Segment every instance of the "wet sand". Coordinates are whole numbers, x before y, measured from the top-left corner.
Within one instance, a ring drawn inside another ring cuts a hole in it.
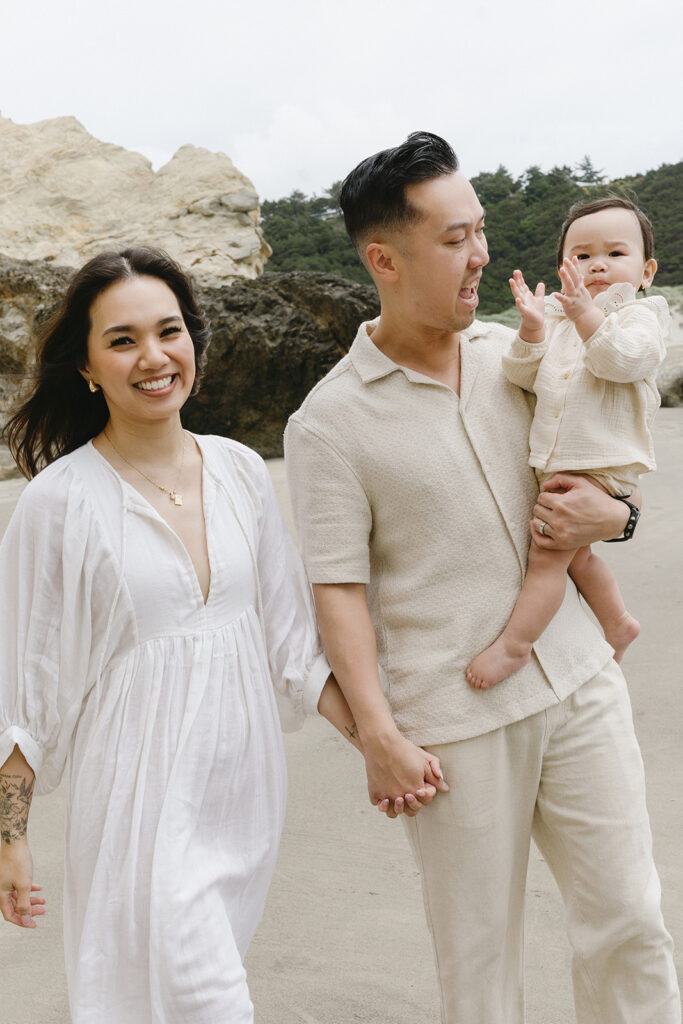
[[[288,815],[277,868],[263,923],[246,957],[257,1024],[438,1024],[439,1014],[430,943],[422,909],[419,879],[400,823],[386,820],[368,804],[361,758],[325,722],[311,720],[301,732],[285,737],[290,779]],[[683,846],[683,747],[680,740],[683,649],[683,536],[680,529],[683,500],[683,409],[662,409],[654,427],[659,470],[643,481],[644,512],[633,543],[601,546],[600,552],[616,570],[630,610],[641,620],[642,633],[623,661],[645,763],[656,859],[663,885],[665,918],[676,943],[679,974],[683,973],[683,888],[680,863]],[[0,1019],[6,1024],[65,1024],[69,1021],[63,970],[61,881],[63,792],[34,800],[30,833],[37,874],[48,896],[50,911],[34,932],[22,932],[0,922]],[[570,1024],[574,1021],[570,981],[570,953],[564,934],[561,903],[544,861],[533,847],[529,868],[526,935],[527,1024]],[[0,533],[23,485],[18,480],[0,482]],[[282,461],[269,463],[286,516],[288,512]]]

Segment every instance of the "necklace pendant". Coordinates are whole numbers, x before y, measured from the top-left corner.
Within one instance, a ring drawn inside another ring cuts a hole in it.
[[[182,506],[183,502],[181,494],[173,490],[170,494],[170,500],[172,500],[176,506]]]

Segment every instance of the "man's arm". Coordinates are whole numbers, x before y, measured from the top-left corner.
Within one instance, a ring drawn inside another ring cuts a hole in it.
[[[370,802],[381,807],[385,798],[392,800],[395,810],[400,812],[408,794],[419,797],[425,790],[425,783],[443,791],[449,789],[442,776],[438,758],[422,750],[401,735],[392,717],[382,692],[379,677],[374,629],[368,608],[364,584],[347,583],[343,584],[314,584],[313,588],[321,635],[328,659],[353,716],[366,766]],[[414,801],[408,800],[409,808]]]
[[[618,501],[579,475],[564,473],[558,473],[546,482],[533,509],[532,531],[534,542],[541,548],[569,550],[587,546],[599,541],[612,539],[621,535],[629,517],[629,508],[622,501]],[[636,489],[630,497],[631,503],[641,507],[641,490]],[[539,534],[540,521],[548,523],[550,536]]]

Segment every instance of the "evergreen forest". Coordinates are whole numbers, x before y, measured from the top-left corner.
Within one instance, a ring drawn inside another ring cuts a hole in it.
[[[558,287],[555,260],[556,245],[562,223],[572,203],[611,192],[624,195],[636,202],[652,220],[655,231],[655,254],[659,263],[656,285],[683,285],[683,161],[640,174],[608,181],[587,155],[573,167],[555,167],[545,173],[539,166],[530,167],[516,179],[501,165],[495,172],[483,172],[470,179],[486,211],[486,230],[491,258],[480,285],[480,312],[491,315],[510,307],[512,302],[507,279],[518,266],[532,287],[542,279],[550,292]],[[267,264],[267,271],[308,270],[333,272],[366,284],[370,280],[346,234],[337,201],[341,184],[335,183],[320,196],[307,196],[298,190],[281,199],[262,202],[262,228],[274,252]]]

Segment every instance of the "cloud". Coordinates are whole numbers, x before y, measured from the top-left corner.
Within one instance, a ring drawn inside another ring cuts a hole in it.
[[[23,123],[71,113],[99,138],[144,152],[157,167],[185,142],[227,153],[265,197],[280,197],[295,188],[319,193],[371,152],[395,144],[417,127],[438,131],[454,145],[466,174],[495,169],[501,162],[517,175],[530,165],[572,164],[587,153],[613,177],[681,159],[678,106],[683,8],[677,0],[628,0],[603,0],[589,9],[573,10],[535,0],[483,0],[479,6],[451,0],[345,0],[345,4],[272,0],[194,0],[189,18],[185,2],[167,0],[162,13],[156,0],[121,0],[114,17],[109,7],[82,0],[8,6],[0,34],[0,98],[4,115]]]
[[[307,193],[320,192],[347,173],[359,160],[385,146],[393,145],[403,136],[392,129],[392,113],[383,102],[368,105],[362,113],[337,102],[304,106],[287,103],[277,106],[263,128],[236,135],[233,141],[232,159],[252,180],[262,198],[278,198],[296,188]],[[379,132],[377,125],[385,125]]]
[[[157,171],[172,159],[173,152],[158,146],[152,145],[137,145],[132,144],[131,148],[147,157],[152,164],[154,170]]]

